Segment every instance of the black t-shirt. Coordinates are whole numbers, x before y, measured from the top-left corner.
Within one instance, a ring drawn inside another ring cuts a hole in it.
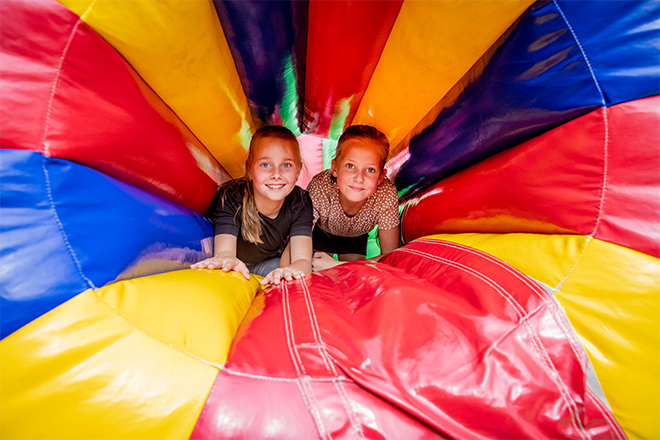
[[[222,196],[223,190],[218,191],[210,211],[210,215],[214,228],[214,234],[230,234],[237,237],[237,258],[247,264],[254,264],[281,255],[291,236],[312,236],[313,211],[311,198],[307,192],[296,185],[292,191],[285,199],[277,217],[272,219],[259,213],[262,229],[260,237],[263,242],[259,245],[247,242],[242,238],[241,229],[241,217],[243,190],[244,186],[231,186],[227,189],[223,207]]]

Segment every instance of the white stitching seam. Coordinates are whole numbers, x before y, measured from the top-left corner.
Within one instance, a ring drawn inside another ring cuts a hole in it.
[[[288,349],[298,376],[306,373],[304,366],[299,356],[299,354],[295,346],[295,341],[290,314],[288,296],[288,290],[285,284],[282,289],[282,303],[284,323]]]
[[[274,377],[236,371],[230,370],[224,365],[220,365],[220,369],[225,372],[231,375],[239,376],[254,379],[267,381],[286,382],[297,382],[300,380],[297,378],[288,378]],[[327,382],[331,382],[336,378],[313,378],[308,376],[308,380],[311,382],[315,382],[322,383]],[[336,379],[345,380],[350,380],[343,376],[338,376]]]
[[[332,361],[328,361],[328,355],[325,349],[325,344],[322,339],[310,293],[304,277],[301,282],[303,293],[314,338],[319,354],[322,358],[328,372],[336,378],[339,377]],[[333,380],[333,383],[338,392],[340,399],[349,418],[351,424],[359,438],[364,438],[364,435],[355,415],[352,404],[341,380],[337,381]]]
[[[69,241],[63,225],[59,217],[54,201],[48,172],[45,163],[46,157],[41,155],[42,168],[44,175],[46,187],[46,192],[50,208],[63,240],[66,248],[73,261],[80,276],[88,285],[91,289],[96,289],[96,287],[92,281],[87,277],[85,275],[82,269],[81,264],[76,255]]]
[[[311,296],[309,292],[308,287],[304,278],[302,278],[301,283],[303,291],[303,295],[307,309],[311,325],[312,332],[317,348],[326,368],[331,375],[337,376],[337,372],[331,362],[329,362],[323,352],[324,347],[321,347],[321,336],[313,306],[311,302]]]
[[[301,359],[296,347],[293,325],[291,318],[288,287],[286,282],[282,284],[282,304],[287,342],[287,346],[299,378],[300,389],[303,394],[303,399],[310,404],[308,407],[322,438],[332,438],[325,425],[318,404],[317,400]],[[303,374],[301,376],[301,369]]]
[[[602,189],[599,204],[599,210],[594,228],[589,237],[594,237],[599,227],[602,218],[608,179],[609,134],[608,111],[603,91],[599,83],[592,66],[582,44],[578,38],[576,33],[562,9],[556,0],[552,0],[554,4],[572,35],[585,61],[598,92],[603,106],[604,139],[603,148],[603,172]],[[570,275],[583,257],[592,241],[589,241],[580,256],[564,278],[558,285],[555,290],[559,290],[563,284]]]
[[[49,145],[45,142],[48,135],[48,131],[54,98],[55,92],[60,78],[63,65],[70,46],[78,28],[83,20],[79,18],[76,22],[71,31],[59,60],[55,76],[52,84],[47,106],[41,142],[44,148],[44,153],[46,156],[50,156]]]
[[[582,426],[578,415],[574,413],[575,405],[570,394],[565,396],[563,387],[565,386],[550,359],[550,366],[546,364],[546,360],[543,354],[546,350],[540,351],[540,347],[536,347],[536,342],[534,338],[536,335],[534,330],[526,321],[527,317],[524,310],[520,304],[496,283],[473,269],[456,262],[440,257],[420,251],[403,248],[399,248],[396,252],[405,252],[452,266],[469,273],[473,275],[492,287],[499,294],[520,314],[521,309],[523,312],[520,321],[528,332],[534,343],[533,344],[539,355],[546,369],[552,368],[548,373],[549,376],[557,386],[559,391],[569,410],[571,421],[576,431],[583,433],[588,438],[590,438]],[[574,423],[577,418],[580,428]],[[556,381],[561,382],[561,386]]]
[[[604,415],[605,419],[615,433],[618,439],[621,440],[627,439],[627,435],[623,431],[619,424],[616,421],[608,408],[604,407],[603,402],[595,395],[591,389],[587,388],[586,393],[587,397],[591,399],[598,408],[603,415]]]
[[[565,336],[568,336],[569,343],[583,370],[586,375],[587,363],[586,353],[583,353],[582,346],[572,330],[572,327],[563,313],[558,310],[556,316],[554,311],[558,306],[553,298],[551,304],[545,301],[546,292],[534,284],[527,283],[526,278],[522,280],[536,291],[547,306],[559,327],[565,332]],[[414,242],[450,245],[449,247],[457,249],[462,249],[471,253],[485,258],[495,263],[519,277],[518,273],[502,262],[489,254],[467,246],[441,240],[419,239]],[[602,406],[596,406],[607,422],[615,431],[620,430],[619,426],[615,424],[614,427],[610,422],[610,415],[608,411],[604,410]],[[570,274],[584,254],[583,252],[564,279]],[[562,325],[564,322],[568,327]],[[591,237],[586,238],[591,241]]]
[[[609,127],[608,123],[606,102],[603,91],[600,85],[584,48],[577,36],[575,31],[568,20],[564,12],[556,0],[552,0],[554,4],[570,31],[585,61],[598,92],[603,106],[603,117],[605,130],[604,149],[604,160],[603,179],[601,196],[599,206],[599,211],[596,223],[593,232],[589,235],[594,236],[599,226],[602,217],[605,195],[607,186],[608,166]]]
[[[584,372],[587,367],[587,360],[586,355],[580,348],[582,347],[573,331],[564,314],[557,308],[559,307],[554,298],[550,297],[546,291],[538,286],[536,283],[530,282],[529,278],[525,276],[521,276],[519,272],[515,270],[509,265],[487,253],[461,244],[441,240],[419,239],[414,242],[434,244],[441,244],[448,247],[465,251],[493,263],[502,268],[520,280],[534,291],[540,298],[547,307],[555,321],[568,338],[570,345]]]

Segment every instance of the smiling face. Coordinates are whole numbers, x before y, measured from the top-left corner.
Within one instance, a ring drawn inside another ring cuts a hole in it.
[[[383,158],[381,153],[382,147],[376,142],[370,139],[353,138],[346,141],[342,148],[341,155],[332,162],[332,175],[336,177],[339,190],[339,199],[347,215],[354,215],[363,206],[367,198],[374,194],[384,177],[383,168]]]
[[[254,157],[247,171],[253,185],[255,201],[260,212],[268,217],[276,216],[285,198],[293,189],[297,180],[300,170],[293,147],[287,141],[282,139],[265,137],[257,140],[253,146],[254,150]]]

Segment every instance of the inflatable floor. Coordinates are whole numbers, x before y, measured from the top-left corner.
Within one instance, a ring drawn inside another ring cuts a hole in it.
[[[8,439],[422,438],[511,439],[529,438],[660,439],[660,3],[655,0],[342,1],[4,0],[0,2],[0,363],[0,437]],[[399,190],[403,246],[377,263],[353,262],[265,289],[235,273],[189,270],[191,264],[212,255],[212,228],[205,214],[219,183],[242,176],[251,133],[263,125],[280,123],[299,135],[305,167],[298,184],[304,188],[313,175],[330,165],[340,133],[351,124],[375,125],[388,136],[392,147],[386,169]]]

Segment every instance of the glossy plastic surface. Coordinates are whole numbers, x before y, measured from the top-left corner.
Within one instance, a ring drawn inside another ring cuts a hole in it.
[[[270,430],[271,420],[286,420],[294,410],[308,427],[310,415],[320,438],[352,437],[361,432],[367,437],[400,437],[404,431],[388,431],[389,425],[378,422],[389,417],[390,405],[428,425],[426,436],[443,435],[456,438],[621,438],[625,436],[607,408],[586,385],[588,360],[563,312],[543,288],[511,267],[480,252],[439,242],[426,241],[413,243],[387,256],[384,264],[352,263],[308,276],[304,282],[287,283],[258,297],[238,332],[224,370],[219,376],[192,437],[216,437],[226,425],[229,404],[253,410],[232,412],[230,435],[235,438],[276,437]],[[346,388],[356,383],[383,400],[370,406],[371,418],[357,410]],[[289,382],[288,391],[279,393],[280,405],[273,407],[262,393],[227,393],[237,388],[231,381],[241,382],[243,389],[254,390],[263,382],[280,382],[284,385],[263,387],[263,393],[275,393]]]
[[[325,1],[312,1],[309,5],[309,25],[307,41],[307,62],[305,88],[305,100],[307,133],[336,140],[352,120],[373,73],[402,4],[402,0],[384,1],[368,1],[350,0],[341,2]]]
[[[633,100],[659,94],[657,59],[660,55],[660,47],[657,43],[657,17],[660,10],[657,2],[613,2],[619,14],[609,10],[609,2],[565,2],[569,4],[579,3],[580,16],[562,16],[562,2],[541,2],[534,4],[492,58],[480,77],[467,87],[454,104],[440,112],[435,122],[410,141],[409,158],[400,168],[395,179],[397,186],[408,197],[438,181],[484,159],[602,106],[614,105],[624,99]],[[593,26],[580,27],[581,33],[576,36],[571,21],[579,22],[592,15],[598,17],[599,30],[608,29],[608,39],[596,44],[587,31],[597,31]],[[629,80],[630,68],[626,58],[614,55],[615,51],[635,53],[635,69],[649,79],[638,82]],[[592,59],[592,52],[599,54],[602,45],[607,45],[610,56],[605,63],[600,55]],[[623,26],[633,24],[630,34],[611,33],[609,29]],[[609,90],[621,85],[616,100],[610,99]],[[600,84],[599,77],[603,71],[608,80],[605,87]],[[585,46],[580,43],[584,39],[592,43]]]
[[[519,234],[442,234],[428,237],[457,243],[481,250],[501,259],[527,275],[547,286],[563,307],[588,354],[613,413],[631,438],[655,438],[660,429],[660,422],[657,415],[660,410],[660,394],[653,392],[660,387],[660,323],[657,318],[660,311],[660,260],[636,251],[584,236]]]
[[[2,26],[3,55],[11,61],[2,64],[3,73],[0,85],[3,95],[3,104],[0,108],[2,148],[15,148],[41,151],[48,156],[62,158],[81,163],[202,213],[207,209],[213,198],[217,184],[228,179],[228,175],[192,133],[135,72],[120,55],[74,14],[56,2],[41,2],[42,11],[33,11],[29,2],[6,1],[0,6],[14,18]]]
[[[210,151],[232,178],[241,177],[244,173],[244,163],[251,134],[254,130],[249,107],[229,48],[212,2],[208,1],[158,1],[154,0],[128,1],[62,0],[63,4],[76,13],[107,42],[116,49]]]
[[[234,333],[254,297],[258,280],[244,282],[242,275],[208,271],[185,270],[120,282],[94,291],[89,290],[27,325],[0,342],[0,354],[3,367],[1,420],[4,438],[185,439],[189,436],[221,364],[225,359]],[[40,423],[33,422],[36,413]]]
[[[307,28],[307,2],[293,1],[266,2],[252,0],[246,1],[214,0],[219,18],[252,110],[252,117],[258,125],[268,125],[277,124],[284,125],[298,135],[302,132]]]
[[[190,210],[90,169],[64,160],[45,157],[39,152],[2,149],[0,153],[2,200],[0,219],[2,231],[1,252],[3,272],[2,307],[2,336],[6,335],[88,288],[100,287],[113,281],[183,268],[212,254],[212,228],[207,220]]]
[[[660,135],[660,99],[653,97],[601,109],[567,123],[528,142],[488,159],[441,182],[408,203],[404,216],[403,234],[406,240],[437,232],[513,232],[593,234],[605,240],[660,257],[660,152],[656,146]],[[634,149],[629,143],[634,138]]]
[[[150,438],[287,437],[433,438],[659,438],[660,315],[658,252],[658,91],[660,83],[660,3],[654,0],[361,2],[230,2],[224,13],[211,1],[127,1],[61,0],[70,10],[53,0],[0,1],[1,111],[0,279],[3,328],[0,421],[4,438]],[[401,193],[413,198],[451,173],[475,162],[484,162],[449,178],[419,199],[419,217],[404,215],[403,225],[424,234],[439,230],[472,232],[442,237],[494,254],[535,280],[527,279],[495,259],[464,246],[419,240],[377,264],[354,263],[307,277],[307,289],[299,282],[256,296],[224,368],[227,346],[257,286],[232,275],[182,270],[143,279],[142,275],[183,268],[211,252],[209,223],[183,206],[203,211],[217,166],[200,145],[240,176],[253,125],[281,121],[295,129],[302,105],[310,136],[302,142],[306,163],[329,166],[336,142],[313,135],[325,132],[335,139],[360,102],[354,122],[372,123],[389,134],[396,157],[388,168],[401,175]],[[523,230],[541,234],[494,233]],[[315,86],[305,92],[302,79]]]
[[[375,125],[385,133],[393,147],[397,146],[418,123],[469,70],[479,59],[534,1],[528,0],[468,1],[458,0],[436,1],[405,1],[402,6],[353,122]]]

